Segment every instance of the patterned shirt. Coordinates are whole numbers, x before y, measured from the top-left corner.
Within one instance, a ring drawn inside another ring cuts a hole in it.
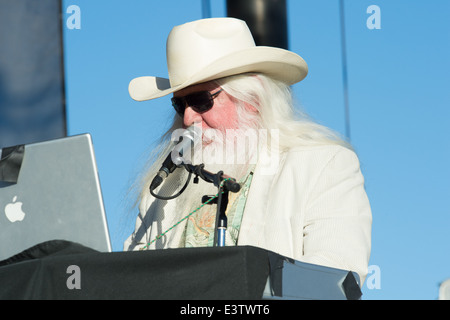
[[[189,217],[184,234],[182,238],[180,247],[212,247],[214,244],[214,236],[217,208],[217,204],[207,204],[200,209],[196,213]],[[244,181],[240,183],[241,187],[237,193],[229,192],[229,196],[228,203],[225,214],[226,214],[228,223],[227,225],[225,246],[232,246],[237,244],[238,237],[246,201],[253,176],[253,167],[249,169],[249,173],[245,176]]]

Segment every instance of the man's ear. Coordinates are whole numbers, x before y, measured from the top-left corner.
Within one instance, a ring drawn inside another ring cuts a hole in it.
[[[255,113],[259,113],[259,109],[253,105],[249,103],[245,102],[244,104],[248,111]]]

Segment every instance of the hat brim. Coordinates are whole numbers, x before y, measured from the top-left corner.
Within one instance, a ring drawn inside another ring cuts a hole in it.
[[[296,83],[304,79],[308,72],[308,67],[305,61],[298,55],[290,51],[279,48],[258,46],[232,53],[219,59],[214,61],[182,83],[172,87],[169,80],[164,78],[148,76],[139,77],[132,80],[129,85],[129,93],[132,99],[139,101],[149,100],[161,97],[173,93],[189,86],[233,75],[252,72],[262,73],[272,78],[283,82],[289,85]]]

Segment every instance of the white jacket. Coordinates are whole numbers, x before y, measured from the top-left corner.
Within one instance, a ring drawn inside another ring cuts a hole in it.
[[[258,164],[255,171],[246,204],[237,245],[249,245],[266,249],[299,261],[357,272],[361,280],[361,286],[366,276],[371,246],[371,234],[372,216],[369,201],[364,188],[364,179],[361,173],[358,159],[353,151],[338,145],[324,146],[298,147],[280,156],[277,168],[270,173]],[[175,201],[155,201],[150,194],[141,203],[135,231],[124,243],[124,250],[134,250],[138,249],[166,230],[183,217],[171,214]],[[150,249],[177,247],[185,224],[180,224],[161,239],[152,244]]]

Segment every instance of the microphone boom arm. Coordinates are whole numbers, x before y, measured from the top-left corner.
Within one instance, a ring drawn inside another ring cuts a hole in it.
[[[183,165],[188,172],[195,175],[194,183],[198,183],[198,177],[201,177],[205,181],[213,184],[218,187],[217,208],[214,238],[214,246],[224,247],[225,245],[227,222],[227,217],[225,213],[228,203],[228,196],[230,191],[235,193],[239,191],[241,187],[239,183],[237,183],[235,179],[223,174],[223,171],[219,171],[218,173],[214,174],[204,169],[204,163],[196,166],[185,162]]]

